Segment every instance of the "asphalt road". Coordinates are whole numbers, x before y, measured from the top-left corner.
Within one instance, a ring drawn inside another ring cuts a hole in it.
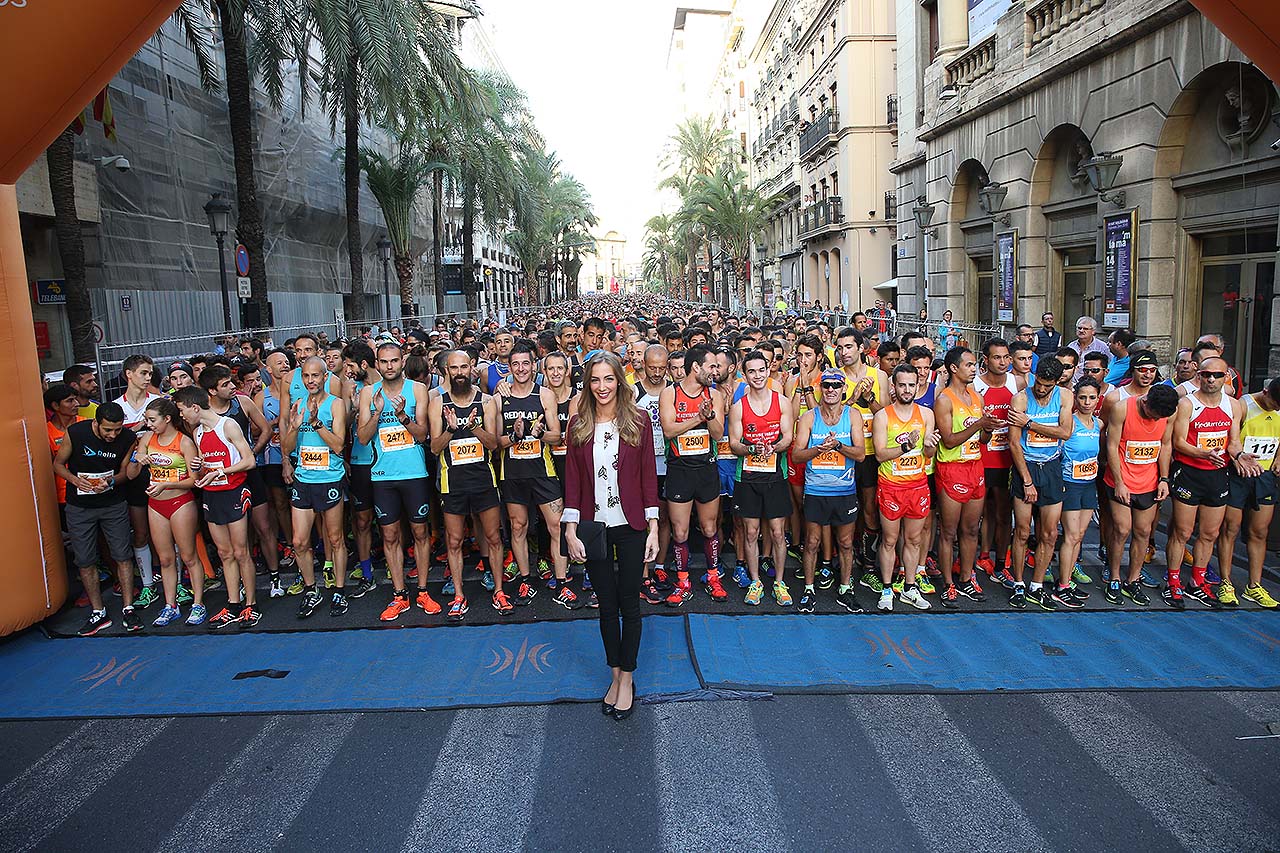
[[[644,850],[930,850],[935,851],[1280,850],[1280,738],[1237,739],[1268,734],[1267,723],[1280,723],[1280,691],[878,696],[782,696],[768,701],[644,705],[624,724],[604,717],[593,704],[425,712],[168,718],[0,723],[0,851],[49,851]]]

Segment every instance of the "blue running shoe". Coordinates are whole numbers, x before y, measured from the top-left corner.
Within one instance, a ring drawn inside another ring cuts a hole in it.
[[[555,591],[559,588],[560,582],[553,575],[545,579],[545,585],[548,590]]]
[[[199,625],[205,623],[207,614],[205,605],[197,604],[192,606],[187,619],[185,620],[187,625]]]
[[[181,617],[180,610],[176,607],[166,605],[155,620],[153,621],[153,625],[163,627],[168,625]]]
[[[584,570],[582,577],[582,589],[585,591],[591,591],[593,588],[588,573]],[[589,607],[594,606],[589,603]],[[591,599],[595,598],[594,594]]]
[[[776,578],[776,570],[773,559],[770,557],[762,557],[760,560],[760,570],[770,578]]]
[[[481,579],[482,585],[487,591],[493,591],[495,588],[495,582],[492,573],[486,570],[483,574]],[[446,590],[447,595],[451,590]]]
[[[1141,584],[1145,587],[1153,589],[1158,589],[1162,587],[1163,583],[1157,579],[1144,567],[1141,571]]]
[[[1206,574],[1205,579],[1208,584],[1216,585],[1221,583],[1222,579],[1212,562],[1206,567]]]
[[[451,596],[455,594],[455,586],[451,577],[447,577],[444,583],[442,594],[446,596]]]
[[[742,589],[746,589],[750,586],[751,582],[746,566],[742,563],[738,563],[735,567],[733,574],[733,581]]]

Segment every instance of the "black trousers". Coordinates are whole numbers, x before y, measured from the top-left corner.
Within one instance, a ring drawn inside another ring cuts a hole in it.
[[[608,553],[612,554],[616,547],[617,561],[616,569],[613,560],[588,560],[586,567],[594,590],[598,596],[600,628],[608,665],[629,672],[635,672],[641,636],[640,590],[644,564],[643,559],[647,530],[638,531],[626,524],[607,528]]]

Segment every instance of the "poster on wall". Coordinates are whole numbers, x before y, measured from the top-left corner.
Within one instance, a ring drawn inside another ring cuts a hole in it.
[[[1109,328],[1128,328],[1131,323],[1133,288],[1136,272],[1137,246],[1137,209],[1104,217],[1103,239],[1104,279],[1104,307],[1103,326]]]
[[[1017,230],[1013,229],[996,234],[996,323],[1012,323],[1014,319],[1014,303],[1016,292],[1017,260]]]
[[[997,21],[1012,6],[1012,0],[968,0],[969,45],[976,45],[996,29]]]

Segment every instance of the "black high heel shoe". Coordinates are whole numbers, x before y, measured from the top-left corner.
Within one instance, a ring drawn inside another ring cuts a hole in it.
[[[633,680],[632,687],[632,705],[628,709],[622,710],[615,708],[612,709],[612,715],[615,720],[622,721],[628,718],[632,714],[635,709],[635,685]]]

